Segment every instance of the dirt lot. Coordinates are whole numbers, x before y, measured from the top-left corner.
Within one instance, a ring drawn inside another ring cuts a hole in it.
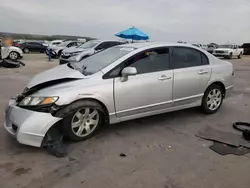
[[[107,126],[103,131],[94,138],[84,142],[71,144],[68,147],[68,156],[59,159],[47,153],[45,149],[31,147],[20,145],[6,133],[3,126],[4,116],[4,107],[10,97],[14,96],[22,90],[33,75],[58,64],[57,59],[49,63],[43,54],[33,54],[24,56],[24,62],[28,65],[18,69],[0,69],[0,121],[1,125],[0,132],[0,188],[14,188],[18,187],[25,188],[71,188],[86,187],[97,188],[101,187],[128,188],[200,188],[248,188],[250,184],[249,174],[250,168],[250,154],[239,156],[230,155],[222,156],[209,149],[211,142],[199,139],[195,135],[201,128],[207,125],[230,125],[235,121],[250,121],[250,57],[245,57],[240,60],[231,60],[235,68],[235,86],[233,96],[225,100],[221,109],[218,113],[208,116],[202,114],[196,109],[185,110],[141,119],[119,124]],[[120,157],[120,153],[124,153],[127,157]]]

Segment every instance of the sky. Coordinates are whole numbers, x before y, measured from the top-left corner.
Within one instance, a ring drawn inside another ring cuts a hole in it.
[[[250,0],[0,0],[0,32],[6,32],[55,35],[56,34],[87,36],[104,39],[115,39],[114,34],[130,27],[135,26],[150,36],[151,41],[163,41],[176,42],[180,40],[195,43],[208,43],[212,42],[221,43],[237,43],[250,42]]]

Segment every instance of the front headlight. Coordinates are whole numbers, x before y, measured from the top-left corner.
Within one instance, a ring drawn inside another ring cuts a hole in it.
[[[72,56],[75,56],[81,53],[82,52],[74,52],[69,54]]]
[[[46,105],[52,104],[56,102],[59,98],[60,97],[40,97],[32,96],[28,96],[26,97],[21,101],[19,105],[22,106],[31,106]]]
[[[228,53],[230,51],[226,50],[225,49],[224,53]]]

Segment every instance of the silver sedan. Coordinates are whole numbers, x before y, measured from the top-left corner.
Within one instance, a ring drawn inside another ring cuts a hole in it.
[[[46,136],[52,127],[58,129],[62,130],[64,134],[74,141],[80,141],[92,137],[103,124],[113,124],[132,119],[194,107],[200,106],[204,112],[209,114],[214,113],[221,107],[224,98],[229,95],[233,87],[233,68],[231,63],[220,60],[207,52],[197,47],[185,44],[152,43],[148,43],[127,44],[113,47],[96,54],[77,63],[71,63],[59,66],[37,75],[30,81],[24,91],[15,98],[11,99],[7,108],[6,107],[5,126],[6,130],[16,138],[19,143],[40,147],[46,144]]]

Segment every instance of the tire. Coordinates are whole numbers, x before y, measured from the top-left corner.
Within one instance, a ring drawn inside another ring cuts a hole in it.
[[[62,50],[61,49],[58,53],[58,54],[59,59],[62,53]]]
[[[241,59],[242,55],[242,54],[241,52],[238,56],[238,59]]]
[[[90,138],[94,136],[98,131],[100,127],[104,122],[104,112],[102,106],[98,103],[94,101],[88,100],[84,101],[79,101],[72,104],[69,108],[71,112],[71,113],[62,120],[62,129],[65,135],[73,141],[82,141]]]
[[[212,114],[217,112],[221,106],[223,102],[223,90],[221,86],[217,84],[211,84],[213,85],[209,86],[205,92],[205,93],[202,100],[202,104],[201,106],[204,113],[208,114]]]
[[[12,60],[17,60],[18,59],[20,55],[16,52],[13,51],[9,53],[9,58]]]
[[[25,48],[24,47],[23,52],[27,54],[28,53],[31,51],[27,48]]]
[[[233,55],[231,52],[230,55],[229,54],[228,59],[232,59]]]

